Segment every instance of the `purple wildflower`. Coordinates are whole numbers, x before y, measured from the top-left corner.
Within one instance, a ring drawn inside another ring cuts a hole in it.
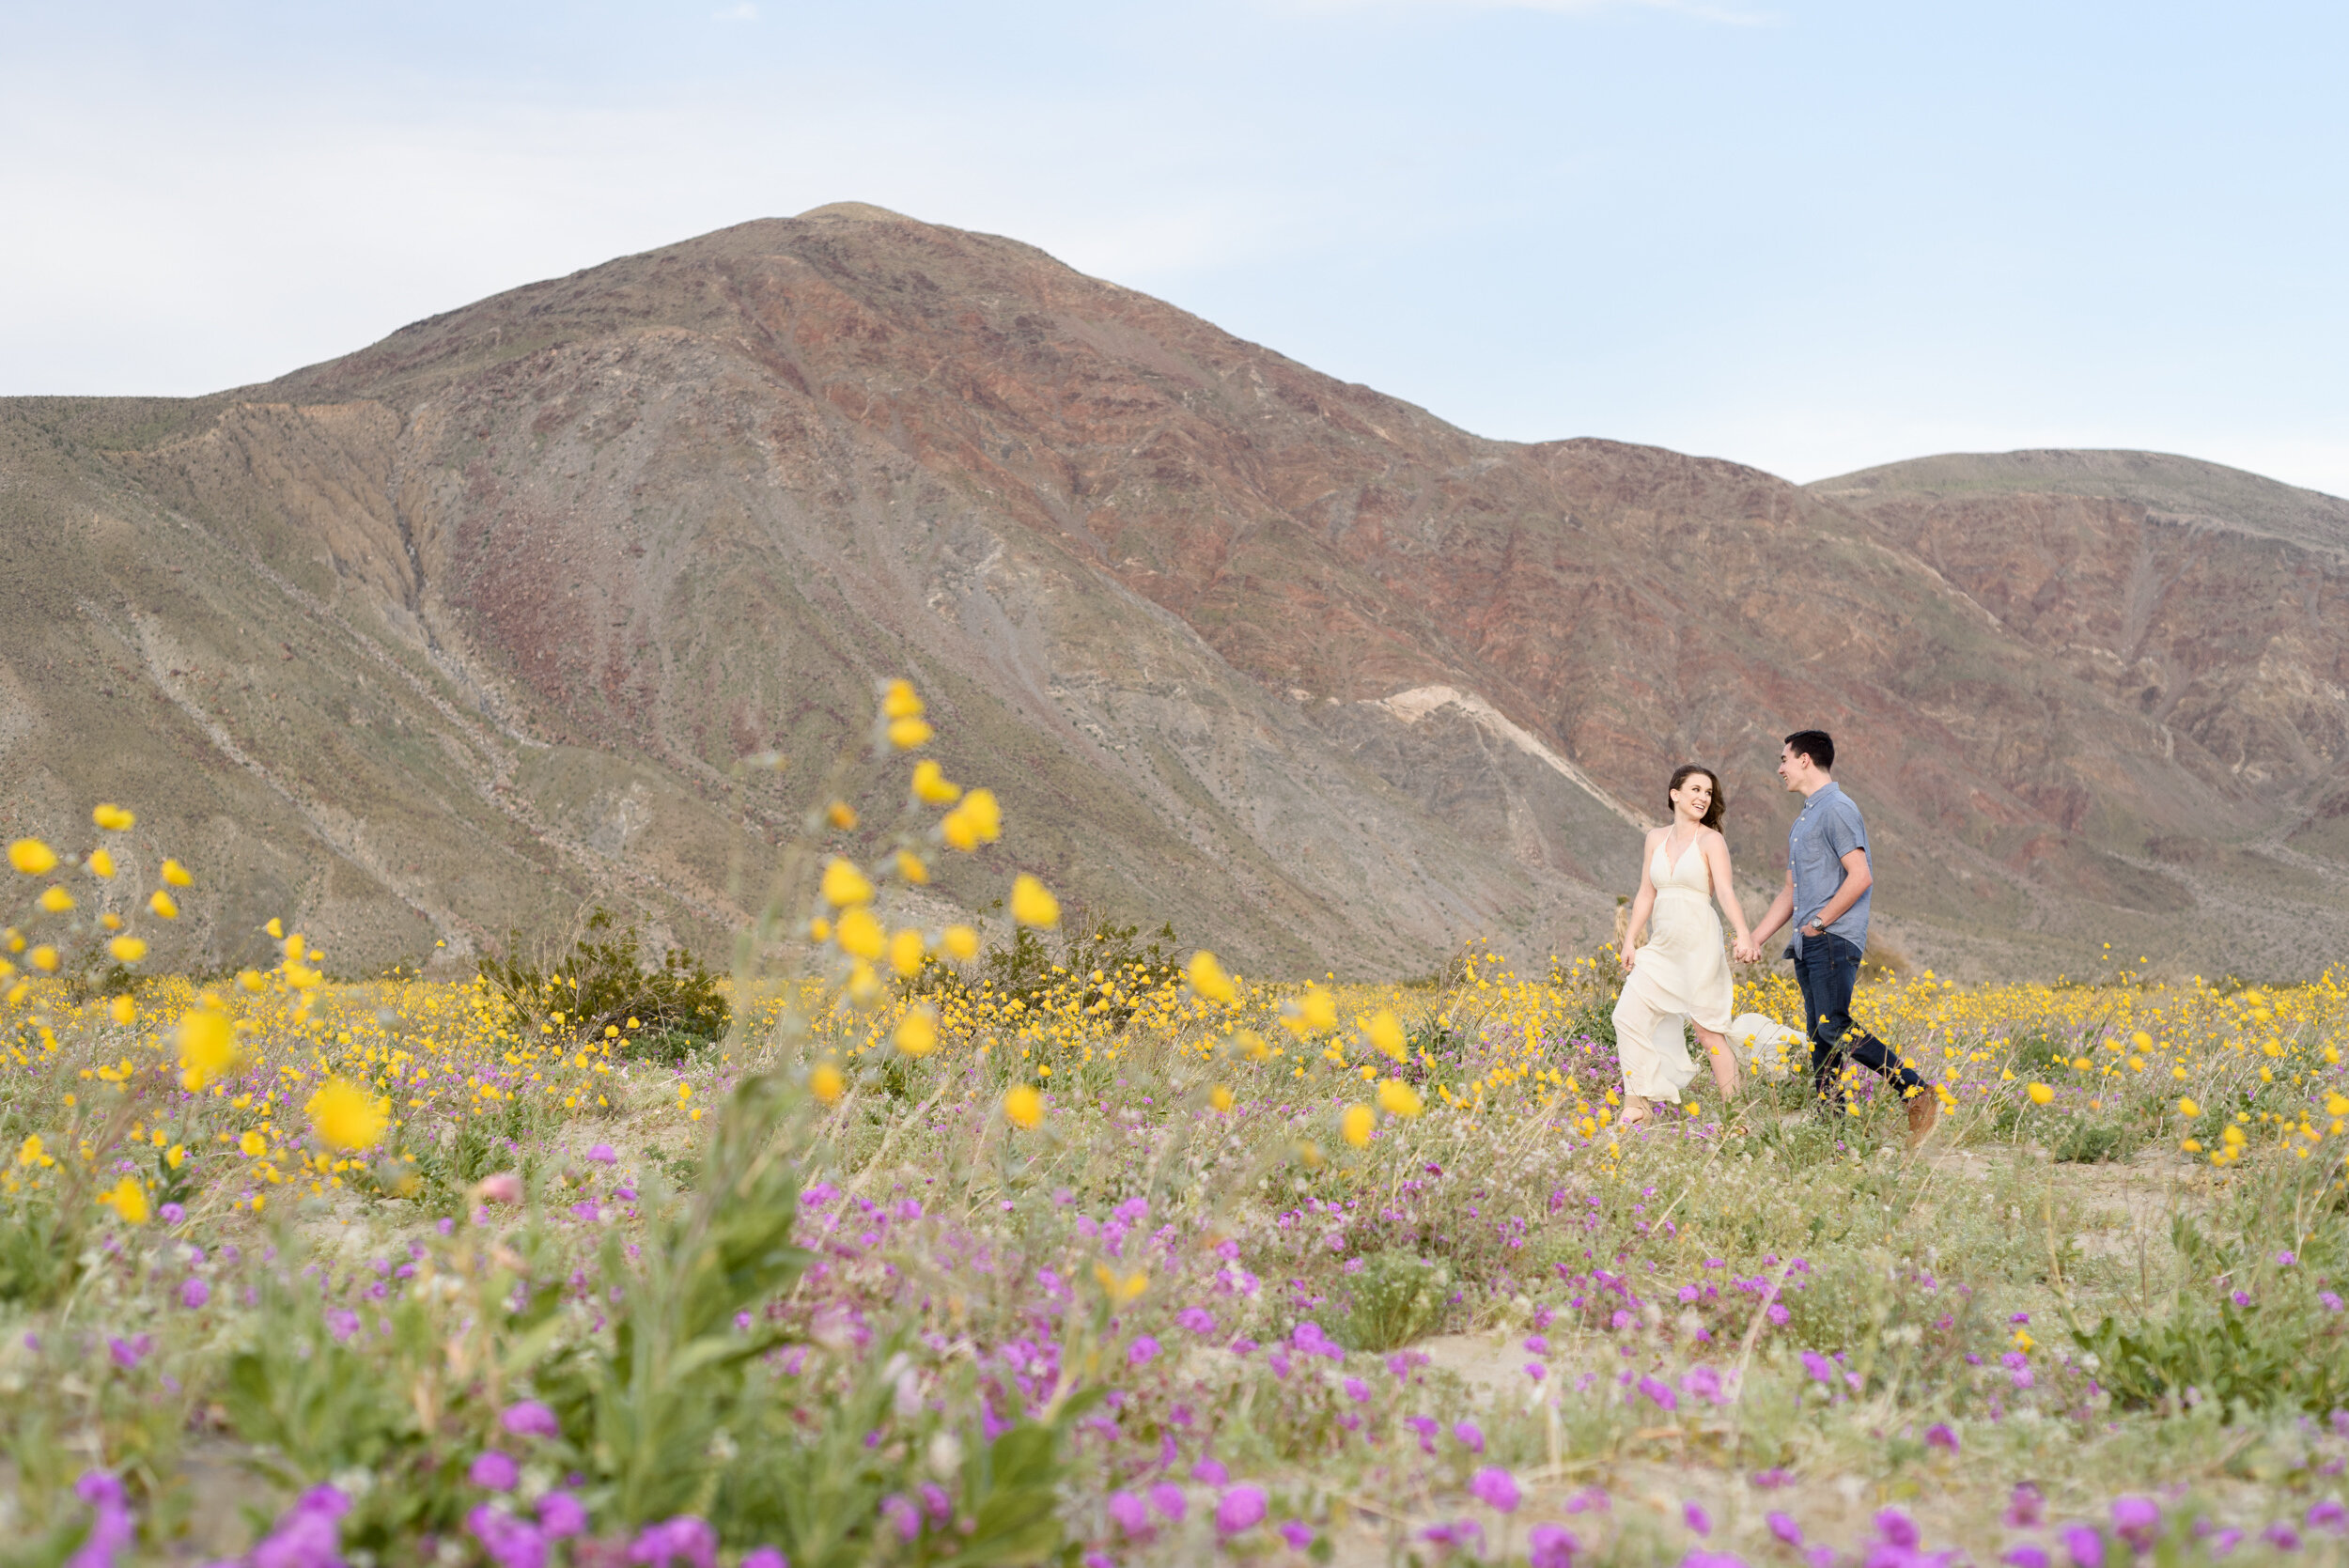
[[[1470,1491],[1488,1506],[1504,1514],[1514,1512],[1520,1499],[1518,1487],[1510,1472],[1503,1467],[1488,1466],[1478,1469],[1470,1480]]]
[[[1999,1560],[2010,1568],[2050,1568],[2049,1559],[2046,1551],[2036,1545],[2025,1544],[2013,1547]]]
[[[894,1529],[901,1540],[910,1543],[920,1535],[923,1524],[919,1512],[913,1503],[901,1494],[891,1494],[880,1502],[879,1512],[884,1524]]]
[[[468,1471],[468,1479],[474,1484],[492,1491],[505,1492],[512,1490],[519,1482],[519,1469],[513,1459],[499,1450],[486,1450],[474,1460]]]
[[[1227,1536],[1237,1534],[1254,1527],[1264,1519],[1267,1510],[1266,1494],[1254,1485],[1243,1484],[1232,1487],[1224,1493],[1216,1509],[1215,1523],[1219,1535]]]
[[[1804,1538],[1802,1529],[1792,1516],[1782,1512],[1771,1512],[1766,1517],[1766,1523],[1771,1534],[1779,1541],[1790,1546],[1800,1546]]]
[[[501,1423],[506,1432],[518,1436],[553,1438],[560,1436],[560,1425],[552,1411],[541,1402],[524,1400],[510,1405],[502,1413]]]
[[[609,1144],[600,1142],[592,1146],[586,1153],[584,1157],[588,1161],[608,1166],[616,1163],[616,1153]]]
[[[2031,1483],[2024,1482],[2014,1487],[2004,1517],[2004,1523],[2011,1528],[2022,1529],[2037,1526],[2044,1521],[2045,1498],[2041,1489]]]
[[[1112,1493],[1106,1500],[1106,1511],[1109,1518],[1125,1535],[1136,1537],[1147,1537],[1152,1531],[1147,1506],[1140,1497],[1128,1491],[1121,1490]]]
[[[659,1524],[646,1527],[629,1547],[629,1561],[648,1568],[674,1568],[680,1560],[691,1568],[715,1568],[716,1536],[710,1526],[695,1516],[681,1515]]]
[[[1346,1377],[1342,1386],[1344,1391],[1350,1400],[1358,1403],[1366,1402],[1370,1397],[1370,1390],[1363,1381],[1355,1377]]]
[[[74,1486],[75,1496],[92,1508],[94,1518],[78,1550],[67,1561],[66,1568],[114,1568],[116,1552],[134,1545],[136,1529],[120,1480],[106,1471],[91,1470],[79,1477]]]
[[[1960,1440],[1953,1429],[1945,1423],[1936,1423],[1927,1432],[1925,1441],[1928,1450],[1938,1450],[1954,1457],[1961,1450]]]
[[[1708,1511],[1698,1502],[1688,1501],[1684,1504],[1684,1521],[1688,1529],[1701,1537],[1709,1537],[1712,1528],[1712,1520]]]
[[[544,1568],[549,1542],[541,1529],[485,1504],[476,1505],[467,1515],[466,1529],[479,1542],[485,1554],[500,1568]]]
[[[1128,1348],[1128,1363],[1137,1367],[1147,1363],[1159,1353],[1160,1343],[1153,1337],[1145,1334],[1137,1337]]]
[[[1455,1424],[1452,1434],[1455,1440],[1470,1449],[1471,1452],[1481,1455],[1485,1450],[1485,1437],[1480,1426],[1472,1421],[1463,1420]]]
[[[2105,1554],[2103,1538],[2093,1528],[2083,1524],[2075,1524],[2064,1528],[2060,1533],[2066,1554],[2077,1568],[2103,1568]]]
[[[1676,1411],[1678,1405],[1678,1397],[1670,1387],[1653,1376],[1641,1376],[1637,1385],[1639,1391],[1667,1412]]]
[[[587,1511],[577,1498],[568,1491],[554,1490],[541,1498],[538,1505],[538,1516],[541,1527],[552,1540],[584,1534],[588,1525]]]
[[[1291,1519],[1279,1526],[1279,1533],[1292,1550],[1301,1552],[1305,1550],[1313,1544],[1315,1533],[1311,1526],[1300,1520]]]
[[[2295,1552],[2301,1548],[2302,1541],[2297,1531],[2289,1525],[2279,1521],[2269,1526],[2262,1532],[2262,1538],[2278,1550],[2284,1552]]]
[[[182,1284],[179,1293],[179,1301],[183,1308],[191,1310],[200,1309],[207,1305],[210,1296],[210,1287],[201,1277],[190,1276]]]
[[[1228,1468],[1211,1456],[1204,1456],[1193,1467],[1191,1474],[1193,1479],[1209,1485],[1221,1486],[1229,1481]]]
[[[1186,1496],[1180,1487],[1171,1483],[1161,1482],[1151,1486],[1148,1496],[1151,1507],[1171,1523],[1178,1523],[1186,1517],[1187,1506]]]
[[[1578,1538],[1562,1527],[1554,1524],[1534,1525],[1529,1535],[1530,1568],[1573,1568],[1574,1560],[1580,1547]]]
[[[2139,1496],[2125,1496],[2113,1500],[2110,1509],[2115,1533],[2137,1553],[2142,1554],[2151,1550],[2161,1529],[2161,1510],[2153,1499]]]
[[[2338,1534],[2349,1527],[2349,1511],[2337,1499],[2326,1498],[2311,1505],[2306,1516],[2306,1526],[2311,1529],[2323,1529]]]
[[[358,1332],[360,1321],[356,1313],[346,1309],[337,1308],[327,1311],[323,1317],[331,1334],[337,1343],[347,1343]]]
[[[247,1558],[251,1568],[340,1568],[340,1517],[350,1509],[350,1498],[333,1485],[320,1485],[303,1495],[276,1523],[269,1536],[257,1544]]]
[[[1897,1509],[1885,1509],[1876,1514],[1873,1521],[1879,1539],[1888,1544],[1905,1550],[1913,1550],[1920,1545],[1921,1535],[1917,1525],[1908,1515]]]
[[[770,1546],[761,1546],[745,1554],[739,1568],[790,1568],[787,1558],[777,1548]]]

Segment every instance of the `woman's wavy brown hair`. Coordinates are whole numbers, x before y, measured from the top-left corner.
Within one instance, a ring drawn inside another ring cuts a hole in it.
[[[1711,768],[1697,764],[1684,764],[1675,769],[1672,776],[1667,794],[1667,821],[1673,819],[1675,815],[1671,797],[1679,790],[1688,778],[1700,774],[1705,776],[1713,784],[1713,796],[1707,810],[1700,821],[1701,825],[1719,831],[1725,805],[1725,798],[1718,774]]]

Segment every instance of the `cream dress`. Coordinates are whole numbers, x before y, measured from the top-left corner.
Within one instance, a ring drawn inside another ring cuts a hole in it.
[[[1724,1032],[1732,1023],[1734,992],[1707,865],[1693,836],[1675,861],[1667,854],[1670,832],[1659,841],[1649,869],[1656,895],[1650,917],[1649,934],[1612,1013],[1620,1062],[1628,1094],[1675,1104],[1698,1069],[1688,1049],[1683,1024],[1688,1018],[1709,1032]]]

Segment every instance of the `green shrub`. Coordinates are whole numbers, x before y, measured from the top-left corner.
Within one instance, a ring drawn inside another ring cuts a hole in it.
[[[1441,1312],[1453,1284],[1450,1267],[1412,1252],[1389,1249],[1363,1257],[1361,1269],[1351,1277],[1351,1300],[1338,1336],[1348,1347],[1375,1353],[1393,1349],[1419,1338],[1431,1327]]]
[[[509,940],[509,956],[483,958],[480,971],[530,1030],[552,1022],[558,1032],[576,1038],[602,1037],[613,1027],[630,1031],[630,1044],[621,1054],[674,1063],[724,1034],[731,1022],[730,1009],[716,977],[693,955],[672,947],[656,963],[648,961],[633,925],[614,934],[614,917],[599,907],[588,918],[585,933],[559,958],[538,965],[521,958],[519,936]]]

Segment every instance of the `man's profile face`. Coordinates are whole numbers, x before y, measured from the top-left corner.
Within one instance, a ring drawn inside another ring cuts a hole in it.
[[[1790,744],[1783,742],[1777,770],[1786,788],[1791,791],[1798,788],[1797,780],[1807,759],[1798,755]]]

